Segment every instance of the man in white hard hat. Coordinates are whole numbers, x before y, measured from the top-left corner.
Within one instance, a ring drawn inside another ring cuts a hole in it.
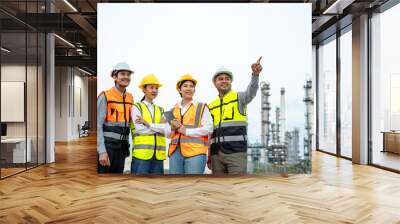
[[[131,115],[131,108],[134,102],[132,94],[127,92],[126,89],[130,83],[133,72],[127,63],[122,62],[115,65],[111,73],[115,86],[100,93],[97,100],[97,140],[98,162],[98,173],[123,173],[125,161],[125,159],[129,154],[129,142],[130,124],[132,120]]]
[[[225,68],[221,68],[217,70],[213,77],[213,82],[219,94],[218,98],[211,102],[208,106],[213,118],[214,128],[211,140],[210,152],[211,158],[208,163],[212,170],[213,174],[245,174],[247,170],[247,120],[246,107],[256,95],[258,89],[259,75],[262,70],[260,62],[262,58],[261,56],[257,62],[251,65],[252,72],[251,81],[245,92],[238,92],[231,90],[231,84],[233,80],[233,75],[231,71]]]

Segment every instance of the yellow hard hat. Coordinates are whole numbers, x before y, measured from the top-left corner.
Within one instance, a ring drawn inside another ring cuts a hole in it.
[[[176,89],[179,90],[179,87],[182,82],[187,81],[192,81],[194,84],[195,87],[197,83],[197,80],[192,77],[192,75],[188,74],[183,74],[185,75],[181,76],[176,85]]]
[[[141,81],[141,84],[140,82],[139,88],[143,89],[145,85],[153,84],[154,85],[158,85],[158,87],[161,87],[162,85],[154,74],[149,74],[145,76]]]

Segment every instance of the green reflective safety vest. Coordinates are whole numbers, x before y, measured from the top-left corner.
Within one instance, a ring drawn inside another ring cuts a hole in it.
[[[241,114],[239,110],[238,93],[234,91],[230,91],[221,98],[216,99],[209,104],[209,109],[212,116],[213,117],[214,127],[213,133],[211,139],[211,154],[217,154],[220,149],[224,153],[247,152],[247,118],[246,114]]]
[[[132,134],[133,149],[132,153],[132,157],[143,160],[147,160],[151,159],[154,155],[157,160],[166,160],[166,140],[165,135],[160,133],[148,134],[140,134],[135,132],[134,122],[132,122],[131,128]],[[163,113],[163,109],[157,105],[153,105],[154,109],[154,116],[152,116],[149,109],[146,104],[141,102],[134,104],[140,111],[144,120],[149,123],[153,123],[157,124],[161,123]],[[133,121],[137,118],[132,118]]]

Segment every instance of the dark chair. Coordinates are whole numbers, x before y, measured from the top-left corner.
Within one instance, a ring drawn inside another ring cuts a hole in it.
[[[82,126],[78,125],[79,138],[84,137],[90,136],[89,135],[89,130],[90,128],[89,121],[85,121],[84,125]]]

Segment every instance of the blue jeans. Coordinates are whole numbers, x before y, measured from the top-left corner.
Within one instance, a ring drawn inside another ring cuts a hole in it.
[[[170,157],[169,160],[169,174],[203,174],[205,169],[206,161],[206,155],[204,155],[204,154],[186,158],[181,154],[180,147],[178,146]]]
[[[131,167],[131,174],[143,175],[148,174],[162,174],[164,173],[163,166],[163,160],[157,160],[154,155],[150,160],[142,160],[134,157],[132,158]]]

